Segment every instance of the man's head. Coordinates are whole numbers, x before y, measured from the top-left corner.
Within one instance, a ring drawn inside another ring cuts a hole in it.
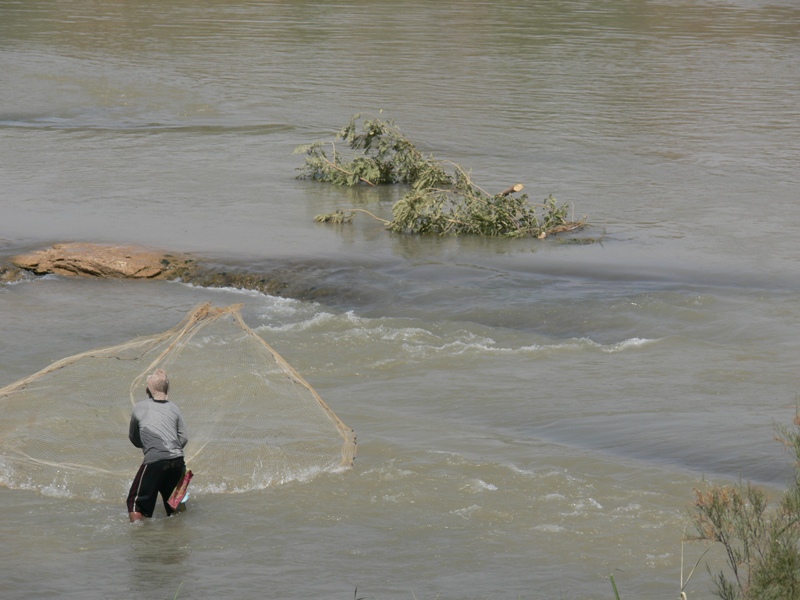
[[[147,379],[147,390],[150,396],[155,400],[159,400],[163,401],[168,399],[167,395],[169,386],[169,381],[166,372],[159,368],[154,371]]]

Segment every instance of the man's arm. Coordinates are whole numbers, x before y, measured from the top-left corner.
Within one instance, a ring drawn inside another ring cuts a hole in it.
[[[184,448],[188,442],[188,434],[186,426],[182,415],[178,409],[177,414],[177,430],[178,440],[180,444],[181,448]]]
[[[138,420],[134,414],[132,414],[129,426],[129,438],[131,442],[135,447],[139,448],[143,448],[143,444],[140,437],[139,424]]]

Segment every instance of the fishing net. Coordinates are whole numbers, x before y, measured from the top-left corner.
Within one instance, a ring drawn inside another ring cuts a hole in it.
[[[146,398],[146,378],[156,367],[164,368],[170,379],[169,399],[179,406],[187,424],[190,440],[185,450],[187,466],[195,472],[192,489],[211,492],[247,491],[351,465],[357,447],[353,432],[342,423],[307,382],[242,320],[239,305],[220,308],[204,305],[193,311],[177,326],[161,334],[137,338],[126,343],[65,358],[27,378],[0,389],[0,482],[9,487],[35,489],[47,494],[115,501],[124,497],[143,454],[128,441],[128,425],[133,404]]]

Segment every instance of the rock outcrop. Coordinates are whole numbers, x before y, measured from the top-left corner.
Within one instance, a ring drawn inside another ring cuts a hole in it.
[[[60,243],[50,247],[11,257],[10,263],[0,262],[0,283],[9,283],[32,277],[53,274],[61,276],[109,279],[139,279],[179,281],[205,287],[228,287],[253,290],[272,295],[289,295],[299,298],[321,295],[316,286],[311,289],[292,283],[294,273],[286,268],[273,268],[258,272],[248,272],[239,267],[204,263],[189,255],[128,245],[110,245],[91,243]]]
[[[124,246],[83,243],[65,243],[11,258],[13,265],[37,275],[54,274],[65,276],[77,276],[103,278],[142,279],[176,279],[192,275],[196,268],[195,261],[189,256],[132,246]]]

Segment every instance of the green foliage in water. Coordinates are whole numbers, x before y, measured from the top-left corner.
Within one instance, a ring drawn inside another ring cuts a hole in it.
[[[399,130],[392,122],[376,118],[363,120],[360,132],[358,126],[361,115],[354,115],[346,126],[339,131],[335,141],[319,142],[295,148],[295,154],[306,153],[306,160],[299,177],[343,186],[393,184],[405,184],[417,187],[447,186],[451,183],[450,177],[439,162],[422,154]],[[341,140],[350,150],[347,159],[336,145]]]
[[[333,141],[316,143],[299,147],[294,152],[307,155],[299,178],[349,186],[361,185],[402,184],[410,186],[409,192],[394,205],[392,221],[381,219],[363,209],[341,210],[315,217],[318,222],[343,223],[351,222],[355,213],[363,212],[383,222],[390,231],[401,233],[452,235],[470,234],[488,236],[544,238],[548,235],[582,229],[586,220],[572,221],[568,218],[568,207],[557,203],[552,194],[540,204],[532,204],[526,194],[515,196],[523,187],[520,183],[494,195],[475,185],[467,171],[457,164],[423,154],[404,136],[393,122],[376,118],[364,119],[355,114]],[[337,145],[340,141],[348,149],[345,155]]]
[[[690,539],[719,543],[724,550],[728,568],[714,572],[708,567],[714,583],[714,594],[724,600],[800,600],[800,415],[794,419],[794,428],[778,427],[779,438],[795,457],[795,479],[778,502],[772,504],[764,491],[747,482],[733,486],[715,486],[706,491],[697,491],[691,518],[698,533]]]

